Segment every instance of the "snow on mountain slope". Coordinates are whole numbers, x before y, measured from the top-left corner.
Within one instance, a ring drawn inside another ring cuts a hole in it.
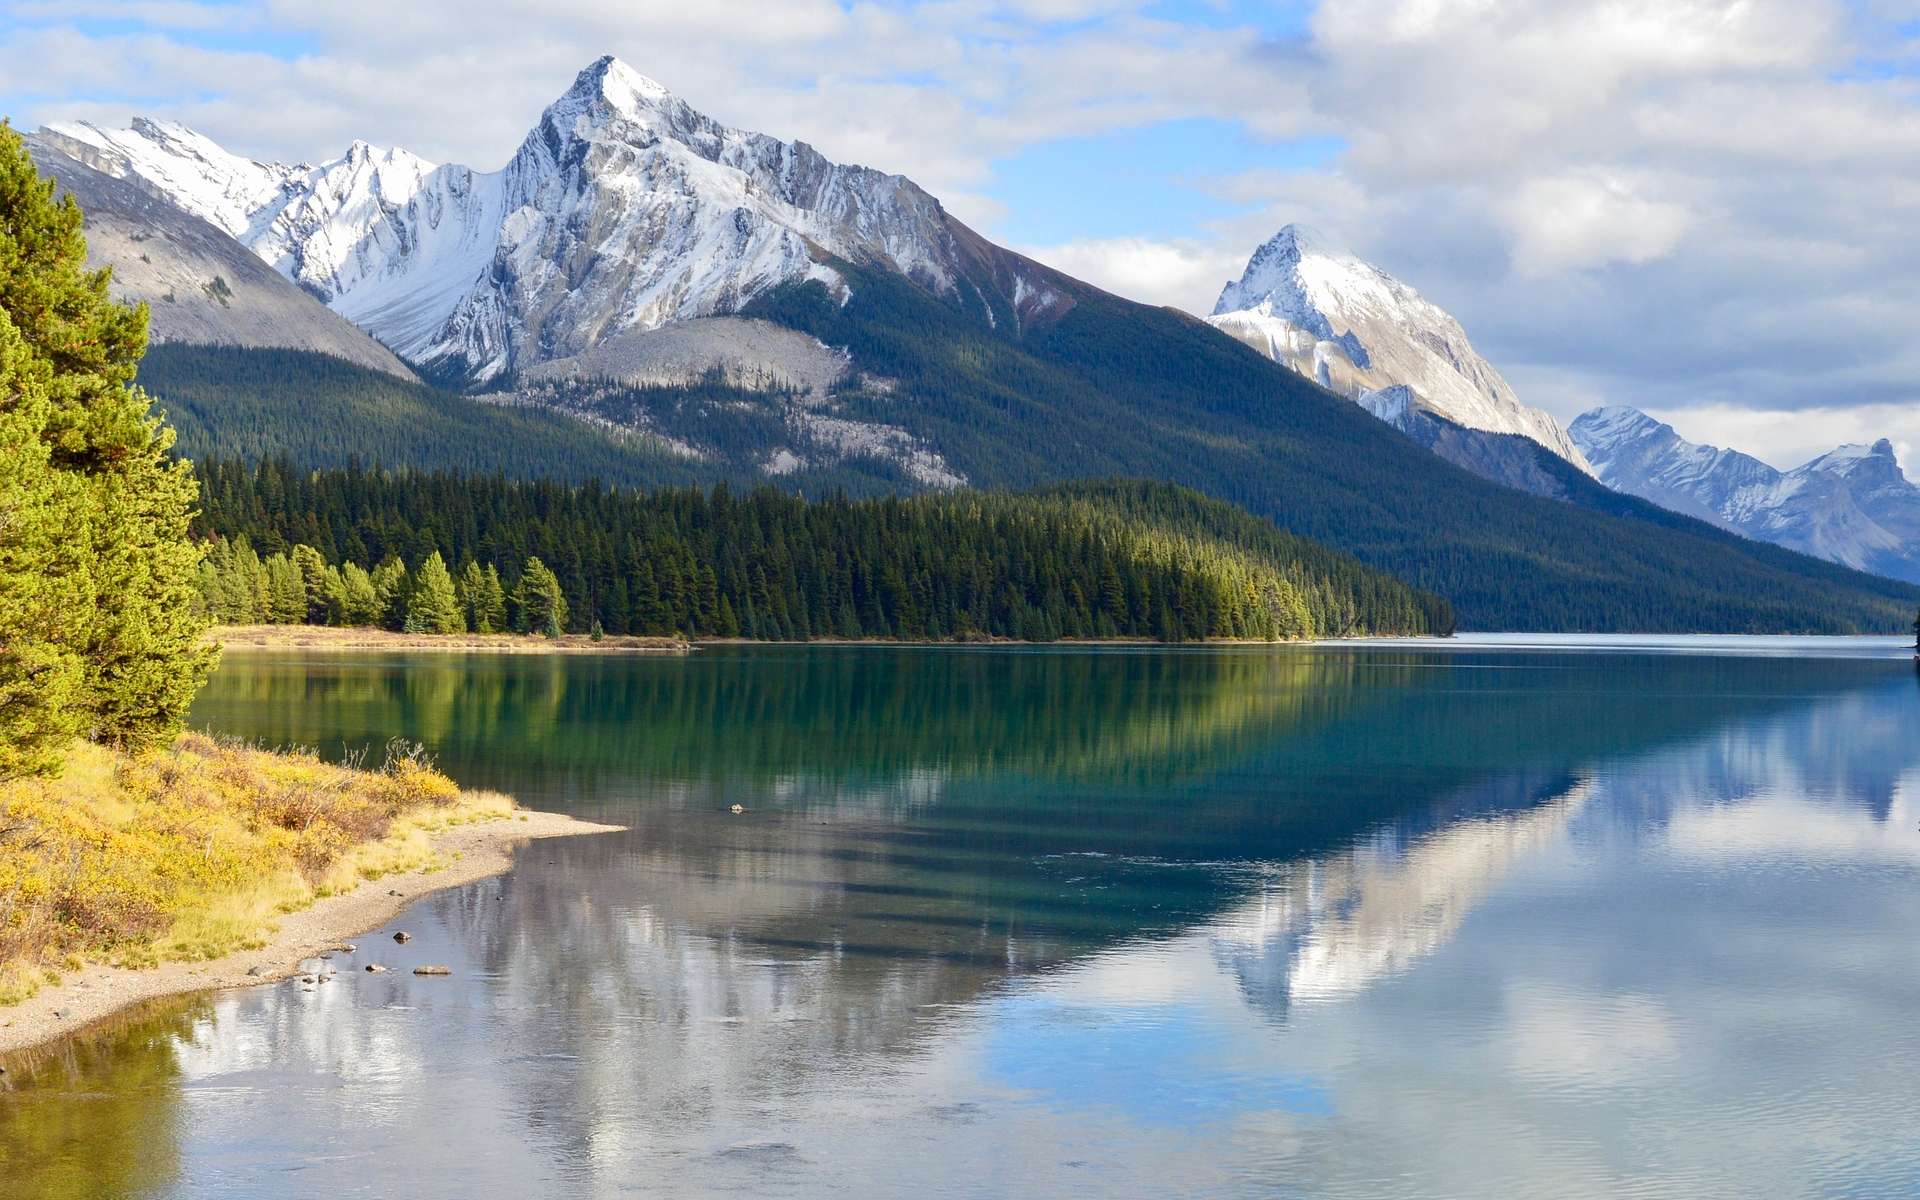
[[[312,169],[306,166],[259,162],[228,153],[213,141],[177,123],[135,117],[127,130],[105,130],[89,122],[59,123],[39,130],[36,138],[106,175],[137,180],[187,211],[215,225],[242,242],[252,245],[256,218],[296,191]]]
[[[1759,540],[1775,543],[1832,561],[1897,578],[1920,581],[1920,489],[1904,477],[1889,441],[1843,446],[1786,473],[1738,451],[1687,442],[1670,426],[1632,408],[1616,406],[1592,410],[1573,421],[1569,432],[1588,457],[1600,479],[1611,487]]]
[[[320,352],[413,381],[415,376],[391,351],[274,271],[224,230],[133,183],[96,171],[65,153],[30,139],[29,149],[36,167],[76,199],[84,211],[89,267],[111,266],[113,296],[149,304],[149,330],[152,341],[298,349]]]
[[[1467,429],[1525,436],[1590,473],[1586,459],[1552,415],[1523,405],[1500,373],[1474,350],[1458,321],[1409,286],[1298,225],[1290,224],[1254,252],[1242,277],[1226,285],[1209,320],[1213,325],[1279,362],[1358,402],[1366,394],[1397,386],[1409,387],[1433,413]]]
[[[1061,311],[1072,303],[1039,267],[989,245],[947,215],[935,199],[901,176],[831,163],[808,145],[723,127],[616,59],[592,63],[544,114],[504,170],[486,174],[357,143],[339,160],[313,167],[251,163],[178,126],[143,120],[120,132],[74,123],[49,130],[56,143],[108,172],[136,179],[233,232],[271,264],[417,364],[441,366],[475,381],[588,349],[608,335],[731,310],[784,281],[810,277],[841,285],[828,260],[880,261],[943,293],[976,300],[993,320],[992,292],[1021,321]]]

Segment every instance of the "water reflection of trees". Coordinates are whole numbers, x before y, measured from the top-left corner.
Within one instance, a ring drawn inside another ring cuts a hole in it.
[[[0,1058],[0,1195],[65,1200],[157,1195],[174,1186],[180,1177],[179,1127],[182,1100],[176,1049],[208,1007],[206,999],[191,997],[143,1006],[49,1047]]]
[[[1117,781],[1146,780],[1215,760],[1221,742],[1250,744],[1303,711],[1352,699],[1350,660],[1268,652],[1168,653],[984,653],[817,648],[755,654],[712,651],[688,657],[422,656],[344,661],[234,655],[210,685],[195,713],[195,723],[276,744],[366,745],[400,733],[426,742],[456,774],[484,774],[492,764],[528,776],[562,773],[588,787],[677,780],[770,782],[801,775],[861,783],[927,775],[1015,770],[1058,777],[1100,772]]]

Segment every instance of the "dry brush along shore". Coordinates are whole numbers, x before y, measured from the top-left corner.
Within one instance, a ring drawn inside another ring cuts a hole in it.
[[[266,982],[294,974],[302,960],[334,950],[342,940],[381,924],[421,895],[498,873],[510,865],[513,846],[526,839],[610,830],[560,814],[523,811],[503,794],[463,790],[434,769],[418,747],[395,742],[379,770],[330,765],[305,752],[275,752],[189,733],[165,751],[130,757],[91,745],[76,745],[62,776],[0,783],[0,1052],[40,1044],[136,1003],[169,994]]]

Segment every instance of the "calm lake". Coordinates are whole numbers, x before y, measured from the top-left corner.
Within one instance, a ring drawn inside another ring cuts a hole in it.
[[[632,830],[531,845],[510,875],[429,897],[359,945],[395,970],[174,1002],[11,1075],[0,1097],[0,1196],[25,1197],[1068,1196],[1910,1196],[1920,1193],[1920,685],[1910,651],[1894,640],[1515,641],[1216,649],[725,648],[681,658],[229,655],[194,713],[197,726],[338,755],[402,735],[426,742],[455,778]],[[451,963],[451,979],[411,977],[417,962]]]

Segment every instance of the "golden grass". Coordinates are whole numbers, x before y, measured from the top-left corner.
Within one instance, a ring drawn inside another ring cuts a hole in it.
[[[305,752],[274,752],[190,733],[166,751],[131,758],[93,745],[76,745],[60,777],[0,784],[0,1005],[15,1003],[90,960],[138,968],[168,961],[211,959],[264,944],[278,917],[371,878],[431,865],[434,833],[456,824],[508,816],[514,805],[497,793],[465,792],[435,770],[418,747],[395,743],[379,771],[332,766]]]

